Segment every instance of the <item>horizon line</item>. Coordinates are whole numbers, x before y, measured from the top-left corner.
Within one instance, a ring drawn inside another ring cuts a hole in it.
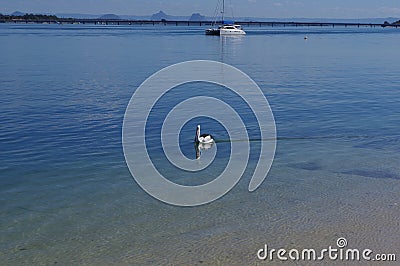
[[[173,17],[189,17],[195,14],[199,14],[204,17],[213,17],[208,15],[203,15],[198,12],[191,13],[190,15],[176,15],[168,14],[161,10],[155,13],[146,15],[123,14],[113,13],[91,13],[69,12],[24,12],[17,10],[8,14],[0,12],[0,14],[7,15],[11,15],[14,13],[30,14],[39,15],[61,15],[65,14],[74,15],[79,15],[98,16],[109,15],[137,17],[150,17],[161,12],[168,16]],[[324,19],[341,20],[352,19],[350,20],[367,19],[389,19],[387,18],[399,19],[400,17],[391,16],[371,17],[313,17],[261,17],[253,16],[255,17],[249,16],[238,16],[235,18],[250,19],[252,18],[257,19]]]

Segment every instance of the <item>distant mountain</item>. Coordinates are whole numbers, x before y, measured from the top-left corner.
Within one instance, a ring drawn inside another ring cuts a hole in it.
[[[193,13],[189,19],[189,21],[201,21],[205,20],[205,16],[203,16],[199,13]]]
[[[151,20],[170,20],[170,17],[172,17],[168,15],[162,11],[157,12],[159,13],[154,14],[151,16]]]
[[[57,13],[56,15],[59,17],[63,18],[67,18],[86,19],[96,19],[104,15],[99,14],[96,14],[72,13]],[[120,19],[133,20],[149,20],[151,16],[143,16],[125,15],[117,15]]]
[[[187,21],[189,20],[189,16],[175,16],[169,15],[162,11],[158,11],[160,12],[153,14],[150,18],[150,20],[178,20]]]
[[[27,13],[23,13],[19,11],[16,11],[10,15],[13,16],[22,16],[26,14]]]
[[[105,14],[101,16],[100,15],[99,19],[108,19],[115,20],[119,20],[122,18],[117,15],[113,14]]]

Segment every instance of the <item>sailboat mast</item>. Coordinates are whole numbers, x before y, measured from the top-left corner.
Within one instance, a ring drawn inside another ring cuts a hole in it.
[[[222,3],[222,13],[221,11],[222,15],[222,24],[224,24],[224,16],[225,4],[225,0],[223,0]]]

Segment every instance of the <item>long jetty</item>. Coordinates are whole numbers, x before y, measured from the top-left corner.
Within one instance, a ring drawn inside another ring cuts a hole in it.
[[[60,18],[56,20],[36,20],[14,19],[10,21],[0,21],[4,23],[19,23],[58,24],[82,24],[105,25],[149,25],[190,26],[208,26],[221,23],[222,22],[204,21],[195,21],[161,20],[134,20],[112,19],[82,19]],[[261,21],[237,21],[236,23],[244,26],[251,27],[396,27],[394,28],[400,27],[398,24],[380,23],[364,23],[326,22],[303,22]]]

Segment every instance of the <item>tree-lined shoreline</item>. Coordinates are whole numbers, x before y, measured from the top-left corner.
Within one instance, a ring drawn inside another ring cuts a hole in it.
[[[54,15],[47,15],[39,14],[27,13],[23,15],[4,15],[0,13],[0,20],[2,20],[8,22],[8,21],[11,22],[17,20],[39,21],[42,20],[57,20],[61,19]]]

